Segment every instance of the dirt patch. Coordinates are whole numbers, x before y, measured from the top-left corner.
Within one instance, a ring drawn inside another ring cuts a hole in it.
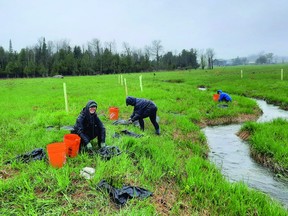
[[[5,170],[1,170],[0,173],[0,179],[6,179],[10,177],[12,175],[10,174]]]
[[[73,192],[75,193],[71,194],[72,199],[77,201],[78,200],[88,199],[87,195],[89,191],[89,188],[85,188],[85,187],[83,188],[78,188]]]
[[[214,119],[205,119],[205,120],[198,123],[197,125],[198,125],[202,128],[206,127],[207,126],[214,126],[221,125],[236,124],[241,123],[249,121],[254,121],[258,119],[260,115],[260,113],[258,114],[240,114],[239,116],[235,117],[226,117]]]
[[[171,210],[173,205],[176,201],[176,194],[175,190],[174,190],[166,185],[167,186],[160,185],[162,186],[158,186],[157,189],[153,195],[153,201],[156,207],[158,213],[159,213],[162,215],[169,215],[169,213]]]
[[[235,134],[238,136],[243,140],[247,141],[249,139],[250,135],[249,131],[241,131]]]
[[[157,188],[153,194],[153,198],[152,201],[156,207],[157,213],[160,215],[171,215],[171,211],[173,207],[177,202],[177,197],[180,193],[178,187],[177,187],[175,182],[170,182],[168,181],[161,185],[156,186],[156,188]],[[181,203],[179,207],[178,212],[177,214],[182,215],[191,215],[192,212],[190,212],[187,204],[182,200],[181,199]]]
[[[48,192],[46,192],[48,191],[44,189],[46,188],[39,187],[35,187],[34,192],[37,197],[42,199],[46,199],[44,198],[46,197]]]
[[[10,167],[6,167],[5,169],[0,170],[0,179],[6,179],[13,178],[18,172],[18,170],[16,170]]]
[[[173,132],[173,139],[175,140],[179,140],[186,141],[184,140],[191,142],[199,142],[199,134],[195,132],[191,132],[187,133],[184,134],[180,129],[175,129]]]

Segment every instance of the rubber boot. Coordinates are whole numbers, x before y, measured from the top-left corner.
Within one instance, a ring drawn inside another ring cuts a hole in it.
[[[157,129],[155,133],[155,134],[160,135],[160,129]]]

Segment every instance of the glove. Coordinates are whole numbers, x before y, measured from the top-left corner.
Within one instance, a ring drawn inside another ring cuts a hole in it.
[[[92,144],[89,142],[86,146],[87,150],[92,150]]]
[[[101,148],[106,146],[106,145],[103,141],[100,146],[101,146]]]

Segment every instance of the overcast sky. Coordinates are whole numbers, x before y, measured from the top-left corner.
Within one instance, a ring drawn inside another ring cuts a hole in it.
[[[102,44],[115,41],[118,53],[123,51],[123,42],[127,43],[131,48],[140,49],[151,45],[153,40],[160,40],[165,52],[180,53],[183,49],[190,50],[191,48],[204,51],[208,48],[212,48],[215,53],[215,58],[223,59],[248,56],[252,54],[267,53],[271,52],[276,56],[288,56],[288,0],[0,0],[0,45],[7,51],[9,47],[9,42],[11,38],[13,49],[18,51],[22,48],[34,46],[40,38],[45,37],[46,41],[58,41],[65,40],[69,41],[71,46],[86,46],[88,42],[98,38]]]

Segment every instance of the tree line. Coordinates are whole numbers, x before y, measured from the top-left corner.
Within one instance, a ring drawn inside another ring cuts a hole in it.
[[[77,46],[71,47],[67,40],[55,42],[50,41],[46,43],[45,38],[40,38],[37,44],[32,47],[22,48],[19,53],[13,50],[11,39],[9,42],[9,51],[0,46],[0,77],[4,78],[21,77],[45,77],[57,75],[85,75],[108,74],[138,72],[183,69],[192,69],[203,68],[213,69],[213,63],[214,53],[213,49],[207,49],[205,54],[203,51],[199,56],[196,50],[191,48],[190,50],[183,49],[181,53],[177,54],[170,52],[164,53],[162,44],[160,40],[156,40],[152,41],[151,45],[147,46],[143,49],[132,49],[128,43],[123,43],[123,53],[117,53],[115,49],[116,45],[115,42],[106,42],[104,46],[97,38],[87,43],[87,46]],[[198,63],[197,59],[201,61]]]

